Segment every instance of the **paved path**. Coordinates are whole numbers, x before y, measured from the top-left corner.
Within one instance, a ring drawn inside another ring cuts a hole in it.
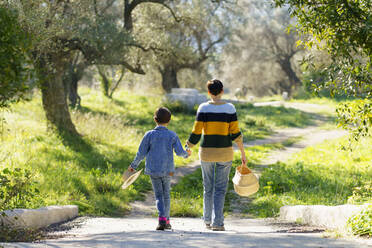
[[[140,248],[152,247],[179,248],[209,247],[218,248],[235,248],[239,247],[272,248],[291,247],[298,248],[302,247],[311,248],[366,248],[371,246],[363,242],[339,239],[323,238],[321,233],[296,233],[292,226],[280,225],[276,225],[272,219],[227,219],[225,223],[226,227],[226,232],[215,232],[206,230],[202,224],[201,219],[189,218],[172,218],[174,230],[164,231],[155,231],[156,222],[156,218],[91,218],[86,220],[82,223],[82,227],[68,231],[68,236],[60,239],[43,241],[39,243],[28,243],[6,244],[5,247],[29,248],[34,247],[48,247],[52,248],[61,247],[67,248],[86,247],[105,247]]]

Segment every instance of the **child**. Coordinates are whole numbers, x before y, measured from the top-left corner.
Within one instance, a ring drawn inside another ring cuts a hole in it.
[[[146,157],[145,170],[145,174],[150,175],[156,200],[156,204],[159,214],[159,223],[156,230],[172,229],[169,221],[170,213],[170,177],[173,176],[175,170],[173,158],[173,149],[177,155],[186,158],[191,154],[190,149],[184,150],[176,133],[167,129],[167,125],[169,124],[171,117],[171,113],[167,108],[161,107],[155,111],[154,119],[157,125],[153,130],[146,132],[142,140],[135,158],[127,170],[134,171],[142,160]]]

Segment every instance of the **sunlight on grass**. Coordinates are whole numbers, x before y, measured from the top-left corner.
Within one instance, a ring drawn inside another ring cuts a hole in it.
[[[354,152],[341,150],[341,145],[347,142],[346,138],[342,138],[334,141],[327,141],[319,145],[313,147],[309,147],[296,154],[286,163],[277,163],[264,170],[260,179],[260,183],[261,187],[250,206],[247,206],[247,210],[258,216],[263,217],[276,216],[280,207],[284,205],[303,204],[312,204],[335,205],[350,203],[356,204],[367,202],[372,202],[371,185],[372,187],[372,152],[372,138],[365,138]]]

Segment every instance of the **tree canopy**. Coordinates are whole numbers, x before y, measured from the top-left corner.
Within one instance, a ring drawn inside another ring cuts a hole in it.
[[[355,97],[365,99],[359,101],[355,104],[344,104],[338,111],[341,125],[352,130],[356,140],[360,136],[368,135],[372,124],[372,14],[372,2],[368,0],[322,0],[312,1],[290,0],[273,0],[277,6],[289,5],[289,11],[298,21],[296,28],[303,36],[302,42],[309,47],[316,47],[327,51],[331,58],[331,62],[328,66],[324,67],[322,73],[328,78],[324,82],[314,83],[313,87],[318,90],[324,87],[330,88],[332,94],[339,92]],[[313,66],[311,58],[306,61],[309,67]]]
[[[28,64],[27,51],[30,47],[29,36],[21,29],[17,19],[17,13],[1,6],[0,4],[0,65],[0,108],[9,106],[10,103],[18,101],[24,97],[30,85]]]

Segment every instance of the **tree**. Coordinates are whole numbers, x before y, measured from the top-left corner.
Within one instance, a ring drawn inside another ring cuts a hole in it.
[[[97,65],[96,67],[100,76],[101,85],[102,91],[105,97],[112,98],[113,94],[118,87],[123,78],[125,70],[125,67],[123,66],[119,69],[116,68],[111,66],[111,70],[107,70],[103,67],[105,66]],[[109,75],[110,73],[111,71],[111,76]]]
[[[139,64],[132,65],[127,62],[126,55],[131,48],[138,46],[127,29],[133,24],[130,16],[135,8],[142,3],[151,2],[163,3],[167,1],[153,0],[124,0],[124,9],[118,11],[121,1],[117,0],[98,1],[94,0],[68,1],[50,1],[34,0],[32,1],[7,1],[6,8],[17,10],[19,14],[18,19],[23,29],[28,31],[32,35],[33,39],[31,50],[29,54],[32,59],[37,75],[42,94],[42,100],[48,123],[48,127],[63,132],[67,132],[77,136],[77,131],[71,119],[67,104],[63,82],[63,77],[69,64],[77,52],[81,52],[88,64],[96,64],[125,65],[129,70],[143,72]],[[123,13],[118,20],[119,14],[115,12]]]
[[[200,68],[202,63],[213,57],[219,46],[223,46],[230,34],[232,14],[222,2],[216,3],[208,1],[195,0],[191,1],[174,1],[171,6],[174,11],[170,12],[155,6],[143,6],[141,14],[147,18],[144,20],[145,26],[140,22],[133,27],[137,34],[143,33],[147,36],[154,37],[152,47],[153,55],[150,59],[153,65],[160,73],[162,80],[161,84],[164,91],[168,92],[173,88],[178,88],[179,84],[177,76],[180,71],[186,69],[196,70]],[[146,38],[139,35],[139,39],[146,40]],[[152,25],[145,24],[152,21]]]
[[[258,95],[266,95],[272,93],[277,94],[286,91],[291,95],[293,91],[301,85],[301,81],[298,75],[298,59],[296,56],[303,50],[295,45],[298,38],[297,34],[293,32],[289,34],[286,30],[288,25],[293,22],[288,14],[286,9],[273,9],[269,3],[264,1],[244,1],[241,6],[245,13],[245,21],[236,29],[231,43],[226,50],[224,56],[224,62],[222,70],[230,80],[241,88],[246,87],[252,93]]]
[[[28,63],[29,61],[26,54],[30,46],[29,37],[21,28],[17,20],[17,13],[6,8],[0,5],[0,24],[1,22],[0,31],[0,108],[8,107],[10,103],[19,101],[25,96],[30,86],[30,76],[31,71]]]
[[[332,93],[342,92],[348,95],[364,99],[358,102],[356,106],[350,104],[346,104],[338,110],[341,125],[354,131],[354,139],[370,134],[370,128],[372,125],[372,82],[372,34],[371,30],[372,24],[372,2],[368,0],[324,0],[310,1],[288,0],[273,0],[277,6],[289,5],[289,10],[292,16],[296,17],[298,21],[296,28],[303,36],[302,42],[310,48],[313,47],[327,51],[332,60],[330,65],[323,70],[323,74],[327,76],[327,81],[313,84],[315,91],[325,87],[330,89]],[[311,57],[305,61],[310,68],[312,67]]]

